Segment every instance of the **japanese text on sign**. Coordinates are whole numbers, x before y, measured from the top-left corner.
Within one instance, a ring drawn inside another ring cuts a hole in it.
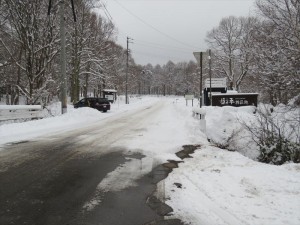
[[[241,98],[235,98],[229,97],[231,98],[222,97],[220,101],[221,105],[246,105],[250,104],[248,102],[248,100]]]

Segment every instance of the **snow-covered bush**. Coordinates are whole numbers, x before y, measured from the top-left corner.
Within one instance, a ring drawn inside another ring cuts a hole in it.
[[[229,106],[222,107],[205,107],[207,112],[206,119],[207,123],[206,125],[207,129],[206,133],[207,137],[214,146],[231,151],[236,151],[254,160],[256,160],[259,155],[258,148],[251,138],[251,134],[245,129],[240,121],[254,121],[255,115],[256,107],[252,106],[235,107]]]
[[[237,150],[235,146],[236,144],[236,140],[239,135],[240,129],[236,129],[231,131],[227,131],[225,128],[223,132],[224,133],[223,138],[218,140],[219,139],[210,139],[210,143],[211,141],[213,145],[219,148],[224,149],[231,151],[235,151]]]
[[[256,120],[248,123],[244,122],[243,123],[247,130],[252,134],[252,138],[255,143],[259,146],[260,151],[260,155],[258,158],[259,161],[278,165],[291,161],[295,163],[300,163],[300,109],[294,105],[281,105],[274,107],[264,105],[260,105],[256,115]]]

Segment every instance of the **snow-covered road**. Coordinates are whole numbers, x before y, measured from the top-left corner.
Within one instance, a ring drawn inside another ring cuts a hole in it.
[[[156,186],[152,176],[147,176],[157,164],[153,158],[142,154],[144,149],[134,149],[122,144],[141,138],[150,126],[159,122],[160,114],[169,109],[170,101],[159,101],[136,108],[137,109],[106,117],[84,126],[55,134],[43,135],[34,138],[6,144],[0,152],[0,177],[2,184],[0,188],[0,224],[41,224],[45,225],[68,224],[89,224],[96,223],[118,225],[134,225],[145,224],[155,220],[164,219],[147,206],[146,199],[155,191]]]
[[[110,199],[114,198],[112,194],[130,190],[135,194],[139,193],[137,187],[148,172],[157,165],[165,162],[169,159],[178,160],[175,153],[181,150],[183,145],[201,145],[200,149],[195,152],[190,159],[186,159],[166,179],[158,184],[158,196],[175,210],[172,217],[179,218],[187,224],[198,225],[223,225],[244,224],[259,225],[263,224],[282,225],[300,225],[300,171],[299,164],[290,163],[280,166],[264,164],[251,160],[257,156],[257,152],[238,120],[245,118],[248,122],[255,117],[251,108],[243,107],[206,107],[207,137],[223,143],[236,130],[240,130],[234,140],[236,152],[231,152],[218,148],[207,141],[206,135],[201,132],[199,120],[192,117],[192,105],[186,106],[185,98],[175,97],[144,97],[131,99],[130,105],[114,103],[110,112],[103,113],[87,108],[75,110],[70,107],[68,113],[61,116],[23,123],[8,124],[0,126],[0,179],[2,183],[0,187],[0,198],[6,194],[22,199],[30,193],[34,200],[23,205],[27,212],[31,207],[38,213],[47,201],[39,201],[41,193],[23,192],[25,186],[31,187],[33,192],[43,187],[50,196],[56,199],[65,192],[67,193],[63,199],[74,199],[77,209],[94,215],[94,225],[98,218],[92,213],[106,203],[101,193],[105,193]],[[64,214],[64,208],[50,200],[55,219]],[[5,216],[10,214],[15,217],[21,208],[15,208],[15,202],[11,201],[9,206],[16,211],[0,211]],[[69,190],[71,185],[79,188],[81,193],[88,188],[88,194],[77,194]],[[52,190],[57,186],[59,195],[51,196]],[[21,180],[17,183],[13,182],[13,176],[19,176]],[[110,153],[119,159],[112,163]],[[60,177],[60,182],[55,182],[55,177]],[[63,177],[62,172],[71,174]],[[2,174],[8,174],[4,181]],[[81,197],[79,202],[73,196]],[[48,179],[43,173],[51,175]],[[88,181],[91,176],[96,178]],[[12,168],[18,168],[14,173]],[[44,218],[41,214],[40,220]],[[3,191],[5,186],[7,191]]]

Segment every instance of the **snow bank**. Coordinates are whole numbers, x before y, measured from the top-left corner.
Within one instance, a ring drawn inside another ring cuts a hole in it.
[[[129,105],[125,105],[121,98],[115,103],[111,105],[111,110],[106,113],[99,112],[98,110],[90,108],[82,108],[74,109],[73,105],[68,105],[67,112],[66,114],[60,115],[60,111],[61,111],[59,103],[55,103],[48,107],[49,110],[53,116],[47,115],[48,117],[43,119],[24,122],[20,122],[14,123],[9,122],[5,124],[0,125],[0,145],[11,142],[14,142],[31,139],[45,135],[52,134],[59,132],[64,132],[70,130],[77,129],[84,126],[89,126],[95,122],[100,121],[108,117],[118,114],[123,113],[129,110],[132,110],[152,104],[160,100],[158,98],[148,97],[144,97],[142,98],[131,98],[131,102]]]
[[[206,121],[207,137],[213,143],[220,147],[235,151],[237,151],[250,158],[255,159],[257,158],[259,154],[257,146],[253,142],[249,133],[242,127],[241,121],[253,121],[255,118],[254,112],[256,110],[254,106],[234,107],[229,106],[221,107],[215,107],[210,106],[204,107],[206,110]]]
[[[294,164],[290,164],[282,166],[273,166],[256,162],[236,152],[229,152],[210,146],[204,146],[193,155],[193,158],[185,159],[185,163],[179,164],[179,168],[174,170],[165,181],[165,186],[171,188],[166,190],[167,203],[174,209],[174,214],[189,224],[198,225],[259,225],[263,224],[282,225],[286,224],[293,225],[300,225],[300,165]],[[182,188],[178,188],[173,184],[176,182],[182,184]]]

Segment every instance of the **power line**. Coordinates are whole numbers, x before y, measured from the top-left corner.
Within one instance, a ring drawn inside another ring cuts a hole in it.
[[[143,23],[157,32],[166,37],[174,41],[176,41],[176,42],[189,47],[190,48],[195,49],[195,48],[197,49],[198,47],[193,46],[186,43],[180,41],[165,33],[161,31],[156,28],[139,17],[126,8],[126,7],[116,0],[114,0],[115,2],[130,14],[141,22]]]
[[[135,44],[158,49],[164,49],[168,50],[177,51],[188,54],[190,54],[190,51],[185,48],[181,48],[173,46],[164,45],[152,42],[151,42],[140,40],[135,39]],[[148,53],[137,51],[133,51],[133,53],[137,53],[137,54],[161,58],[167,59],[168,58],[172,58],[178,60],[182,60],[186,61],[186,59],[178,57],[174,57],[174,55],[167,55]],[[106,16],[111,23],[115,23],[113,21],[113,18],[107,8],[104,2],[102,1],[100,1],[101,5],[103,6],[103,10]],[[127,37],[124,32],[122,32],[118,27],[119,32],[121,35],[122,36]],[[183,43],[182,43],[180,44],[185,44]],[[189,48],[191,47],[189,46],[188,46]]]
[[[105,4],[102,4],[106,13],[108,14],[110,22],[111,20],[111,23],[113,19],[111,15],[107,9]]]
[[[172,2],[170,1],[175,2],[180,2],[180,1],[184,2],[199,1],[204,1],[202,2],[207,1],[207,2],[211,1],[209,2],[214,1],[230,1],[228,2],[233,1],[254,1],[252,0],[122,0],[125,1],[139,1],[139,2],[143,1],[148,2],[146,1],[151,2],[156,2],[154,1],[160,2],[164,1],[168,2],[168,1]]]
[[[134,51],[131,51],[134,55],[135,53],[138,54],[151,57],[159,58],[164,59],[168,59],[166,58],[171,59],[169,58],[178,60],[183,61],[187,61],[187,59],[186,59],[172,55],[165,55],[152,53],[146,52],[148,53],[144,52],[138,51],[132,50]],[[193,61],[193,59],[190,60]]]
[[[136,39],[135,38],[135,43],[136,45],[140,45],[144,46],[149,47],[160,49],[166,49],[174,51],[189,53],[190,55],[191,51],[189,49],[183,48],[179,48],[174,46],[158,44],[158,43],[149,42]],[[142,43],[139,43],[140,42]]]
[[[100,3],[104,10],[103,11],[108,19],[112,24],[114,24],[113,21],[113,19],[111,15],[107,9],[105,3],[102,2],[104,1],[100,1]]]
[[[185,51],[176,49],[172,49],[164,47],[160,47],[151,45],[136,43],[137,42],[133,43],[136,45],[145,46],[145,47],[158,49],[171,51],[176,52],[180,52],[184,53],[191,54],[191,51]]]
[[[105,14],[109,21],[113,24],[115,24],[113,20],[113,18],[107,8],[104,2],[100,0],[101,5],[103,6],[104,10],[103,10]],[[127,35],[122,31],[121,30],[119,27],[116,27],[117,30],[119,35],[123,36],[123,38],[127,38]]]

